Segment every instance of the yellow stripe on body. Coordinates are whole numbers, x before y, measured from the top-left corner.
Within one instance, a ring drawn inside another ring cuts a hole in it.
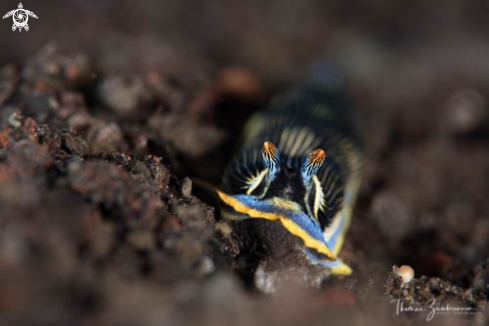
[[[341,230],[336,242],[333,248],[333,252],[336,256],[341,249],[344,242],[345,235],[350,225],[353,209],[355,203],[358,190],[360,183],[360,181],[357,177],[347,182],[346,190],[346,194],[350,193],[352,198],[351,202],[347,203],[346,201],[347,195],[344,196],[344,202],[343,209],[338,212],[333,218],[333,221],[329,227],[324,230],[323,234],[326,242],[328,242],[332,235],[336,232],[340,225],[343,219],[345,219],[344,223]]]
[[[249,195],[256,189],[263,179],[268,172],[268,171],[269,170],[265,169],[256,176],[253,177],[248,180],[249,187],[246,193],[248,195]]]
[[[307,137],[310,132],[308,128],[303,128],[296,132],[298,133],[295,138],[295,142],[290,150],[291,151],[287,154],[292,157],[296,156],[297,153],[300,147],[303,146],[304,139]]]
[[[273,221],[280,220],[286,229],[294,235],[302,239],[306,247],[313,249],[322,254],[328,257],[331,261],[335,261],[337,258],[329,249],[325,244],[311,237],[310,235],[291,220],[284,216],[276,213],[264,212],[248,207],[238,200],[216,189],[215,191],[223,202],[227,205],[232,207],[237,212],[248,215],[252,218],[261,218]],[[274,203],[283,208],[292,208],[294,206],[283,201],[275,200]]]
[[[332,261],[336,261],[337,259],[335,255],[329,250],[326,245],[315,239],[311,237],[301,228],[291,220],[283,217],[280,220],[287,230],[304,241],[304,245],[309,248],[311,248],[322,254],[326,256]]]
[[[347,265],[343,262],[342,261],[340,266],[331,267],[331,272],[335,275],[351,275],[353,271],[352,268]]]
[[[287,142],[288,144],[288,139],[290,135],[290,129],[288,128],[284,128],[281,133],[279,142],[277,145],[279,150],[282,154],[287,153],[286,148]]]
[[[324,205],[324,195],[321,184],[316,175],[313,176],[313,181],[316,188],[316,196],[314,202],[313,212],[316,219],[317,220],[319,221],[318,216],[319,209]]]
[[[314,148],[311,146],[313,142],[316,138],[315,133],[314,135],[311,131],[307,136],[307,137],[304,141],[300,150],[297,154],[298,156],[303,155],[309,152]]]
[[[264,212],[248,207],[242,203],[238,200],[216,189],[216,192],[220,198],[226,205],[231,206],[235,210],[240,213],[245,214],[253,218],[263,218],[269,220],[277,220],[281,218],[280,215],[274,213]]]

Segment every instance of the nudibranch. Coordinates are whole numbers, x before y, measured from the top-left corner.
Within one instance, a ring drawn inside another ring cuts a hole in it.
[[[224,172],[221,190],[215,190],[221,202],[221,215],[227,220],[264,219],[278,222],[289,232],[300,240],[301,247],[307,258],[312,264],[319,264],[331,269],[333,274],[347,275],[352,273],[352,269],[338,257],[345,235],[350,223],[352,211],[360,183],[362,158],[359,140],[354,128],[348,103],[337,86],[319,72],[314,74],[274,100],[268,108],[255,114],[245,127],[241,149]]]

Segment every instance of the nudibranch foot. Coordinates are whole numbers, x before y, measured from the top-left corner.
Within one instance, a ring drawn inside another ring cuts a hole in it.
[[[337,260],[333,261],[326,260],[318,258],[316,255],[312,254],[309,250],[305,249],[303,250],[309,262],[315,265],[319,265],[327,268],[330,269],[333,275],[351,275],[353,271],[351,267],[344,263],[341,259],[337,258]]]

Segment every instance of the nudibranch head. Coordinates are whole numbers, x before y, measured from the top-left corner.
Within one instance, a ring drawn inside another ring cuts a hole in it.
[[[335,261],[336,257],[328,246],[324,238],[322,229],[317,217],[317,213],[321,206],[324,197],[320,184],[315,177],[316,172],[320,169],[326,158],[326,153],[321,149],[314,150],[305,157],[300,169],[294,171],[281,163],[279,152],[275,145],[270,142],[264,142],[262,150],[262,157],[266,169],[260,172],[257,177],[250,181],[246,194],[230,195],[216,189],[217,195],[223,204],[222,213],[228,219],[258,218],[280,222],[286,230],[301,240],[307,249],[323,259],[330,261]]]

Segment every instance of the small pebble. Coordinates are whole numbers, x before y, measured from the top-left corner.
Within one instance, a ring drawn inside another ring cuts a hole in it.
[[[217,222],[215,225],[216,230],[217,230],[222,234],[227,237],[231,236],[232,232],[232,230],[228,223],[222,222]]]
[[[20,127],[23,124],[19,121],[22,118],[20,114],[16,112],[13,112],[8,119],[8,122],[11,127],[16,128]]]
[[[211,258],[207,256],[205,256],[198,262],[197,267],[197,271],[199,274],[200,275],[205,276],[203,275],[208,275],[214,272],[215,270],[215,265]]]
[[[181,192],[183,197],[188,198],[191,196],[192,190],[192,180],[187,177],[182,180],[181,188]]]
[[[405,284],[410,283],[414,277],[414,272],[413,268],[407,265],[400,266],[402,267],[393,266],[393,271],[396,275],[400,277]]]

